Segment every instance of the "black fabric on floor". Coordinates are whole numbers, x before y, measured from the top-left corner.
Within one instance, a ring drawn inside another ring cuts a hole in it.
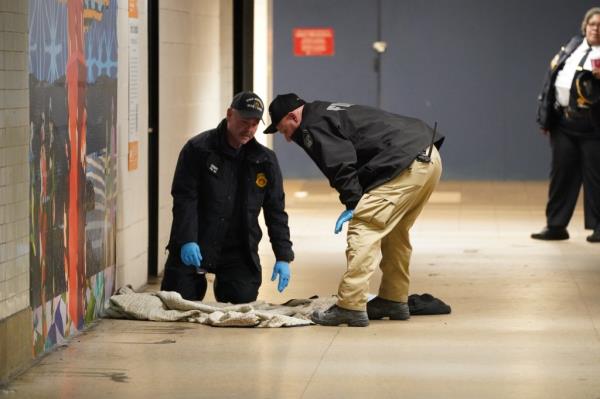
[[[409,296],[408,301],[409,308],[411,316],[426,315],[447,314],[451,313],[451,307],[445,303],[441,300],[432,296],[431,294],[426,293],[424,294],[413,294]]]

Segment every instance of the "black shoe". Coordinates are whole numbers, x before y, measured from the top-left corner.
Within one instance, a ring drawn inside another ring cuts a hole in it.
[[[531,234],[531,238],[541,240],[565,240],[569,239],[569,234],[565,227],[546,227],[540,232]]]
[[[367,313],[370,320],[377,320],[388,317],[392,320],[406,320],[410,318],[409,307],[407,303],[388,300],[378,297],[376,297],[367,303]]]
[[[586,238],[587,241],[593,243],[595,243],[600,242],[600,229],[596,229],[593,233]]]
[[[318,324],[326,326],[337,326],[341,324],[346,324],[350,327],[365,327],[369,325],[369,322],[367,312],[363,311],[349,310],[334,305],[327,310],[314,311],[311,317],[312,321]]]

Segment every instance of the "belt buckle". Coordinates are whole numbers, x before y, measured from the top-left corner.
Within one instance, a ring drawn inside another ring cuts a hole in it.
[[[572,119],[573,115],[573,114],[569,107],[564,107],[563,110],[563,114],[566,119]]]

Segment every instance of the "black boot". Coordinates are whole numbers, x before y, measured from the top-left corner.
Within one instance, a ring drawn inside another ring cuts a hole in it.
[[[403,302],[397,302],[376,297],[367,303],[367,312],[369,319],[376,320],[388,317],[392,320],[406,320],[410,318],[410,314],[408,304]]]
[[[311,317],[312,321],[318,324],[326,326],[337,326],[341,324],[346,324],[351,327],[365,327],[369,325],[369,322],[367,312],[363,311],[349,310],[334,305],[327,310],[323,311],[314,311]]]
[[[540,232],[531,234],[531,238],[541,240],[565,240],[569,239],[569,234],[565,227],[546,227]]]
[[[600,229],[598,228],[596,229],[595,229],[593,233],[586,238],[587,241],[593,243],[595,243],[600,242]]]

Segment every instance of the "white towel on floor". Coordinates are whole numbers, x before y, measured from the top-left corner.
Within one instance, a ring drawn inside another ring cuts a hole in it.
[[[327,308],[335,303],[335,297],[297,301],[296,306],[276,305],[258,301],[247,304],[234,305],[228,304],[208,304],[183,299],[179,293],[168,291],[161,291],[153,293],[137,293],[129,286],[118,289],[116,294],[110,298],[109,305],[105,310],[104,317],[157,321],[180,321],[193,322],[218,327],[282,327],[305,326],[315,324],[308,318],[314,310]]]

